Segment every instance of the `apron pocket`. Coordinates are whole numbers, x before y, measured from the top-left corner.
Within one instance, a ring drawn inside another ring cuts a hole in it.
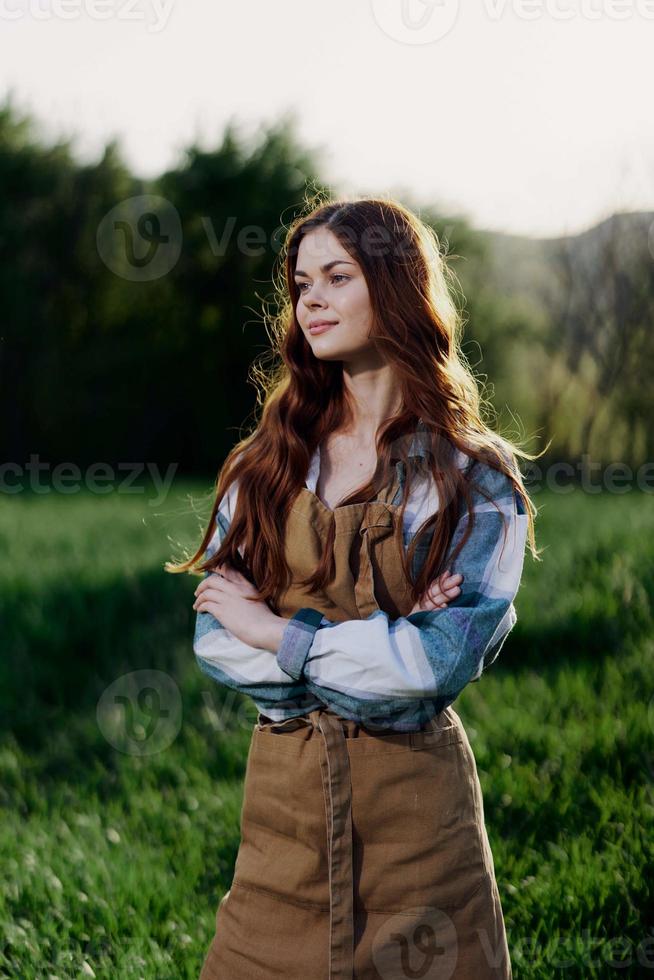
[[[489,862],[481,794],[475,762],[467,740],[454,739],[425,746],[419,751],[397,751],[352,757],[353,812],[355,900],[358,908],[373,911],[400,911],[404,908],[425,905],[444,910],[458,908],[466,904],[488,876]]]
[[[277,748],[289,735],[255,735],[246,770],[241,818],[241,840],[234,871],[234,882],[266,891],[280,900],[329,909],[329,880],[325,806],[319,760],[316,752],[295,752],[291,755]]]

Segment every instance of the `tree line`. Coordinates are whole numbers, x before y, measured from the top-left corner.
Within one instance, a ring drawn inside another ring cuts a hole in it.
[[[188,147],[175,167],[148,182],[131,173],[115,140],[107,144],[97,163],[77,161],[68,140],[46,145],[33,118],[19,114],[9,102],[0,108],[0,291],[2,298],[0,381],[3,460],[25,463],[34,452],[50,463],[149,462],[164,466],[175,460],[180,474],[214,474],[226,452],[254,420],[255,392],[248,368],[269,346],[261,308],[272,299],[271,272],[288,222],[301,209],[307,190],[326,191],[315,156],[296,139],[294,119],[286,115],[247,141],[230,122],[215,148]],[[583,236],[540,243],[531,269],[521,269],[496,235],[476,231],[465,218],[403,199],[437,230],[461,284],[465,315],[464,354],[483,387],[490,421],[535,453],[551,438],[550,458],[576,459],[583,451],[636,464],[654,457],[652,417],[654,344],[651,327],[654,286],[651,241],[652,215],[616,216]],[[515,241],[514,254],[523,257],[535,243]],[[131,216],[141,208],[136,242]]]

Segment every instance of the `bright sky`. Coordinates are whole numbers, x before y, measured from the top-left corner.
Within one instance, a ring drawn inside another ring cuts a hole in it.
[[[654,0],[476,0],[463,7],[463,0],[333,0],[319,4],[293,0],[220,3],[209,0],[0,0],[0,98],[11,92],[16,108],[33,112],[48,136],[75,135],[79,159],[97,159],[106,140],[119,135],[127,162],[138,175],[151,176],[178,161],[180,149],[196,138],[206,147],[218,144],[226,120],[236,118],[247,135],[291,109],[297,114],[299,139],[320,151],[320,175],[338,191],[398,194],[407,204],[430,205],[467,215],[478,227],[549,236],[583,229],[616,210],[654,210],[654,132],[650,94],[654,91]]]

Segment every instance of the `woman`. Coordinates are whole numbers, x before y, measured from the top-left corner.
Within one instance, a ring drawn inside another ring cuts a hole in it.
[[[474,756],[460,718],[451,705],[463,688],[495,660],[516,619],[513,601],[519,586],[527,535],[535,558],[534,507],[524,488],[512,446],[481,421],[479,392],[457,348],[461,321],[451,296],[448,271],[435,234],[405,207],[385,199],[321,203],[289,229],[274,337],[283,365],[271,379],[257,429],[233,448],[220,472],[209,527],[195,556],[171,570],[201,568],[206,574],[196,591],[194,649],[200,668],[219,683],[250,695],[259,711],[248,754],[241,819],[241,841],[230,889],[217,907],[216,932],[202,969],[201,980],[338,980],[416,977],[508,978],[512,973]]]

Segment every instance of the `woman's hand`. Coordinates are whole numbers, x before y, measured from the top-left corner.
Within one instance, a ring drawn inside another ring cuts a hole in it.
[[[214,572],[202,580],[195,590],[196,597],[193,607],[197,612],[209,612],[238,639],[251,646],[276,652],[284,629],[289,620],[275,615],[264,600],[253,601],[245,597],[259,595],[257,589],[240,573],[227,562],[217,566]]]
[[[458,582],[463,580],[463,576],[459,573],[450,576],[449,568],[433,581],[419,601],[415,603],[409,614],[420,611],[430,611],[437,608],[444,608],[449,600],[454,598],[461,592]]]

